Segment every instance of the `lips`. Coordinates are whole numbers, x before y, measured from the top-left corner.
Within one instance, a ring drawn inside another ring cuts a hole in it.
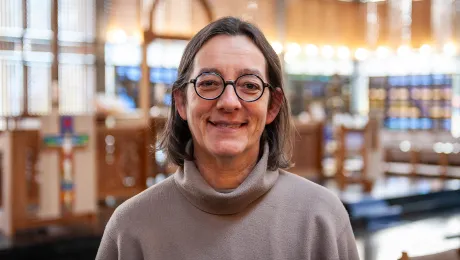
[[[237,129],[243,126],[247,125],[247,122],[240,122],[222,121],[213,121],[209,120],[208,122],[214,126],[220,128],[224,128]]]

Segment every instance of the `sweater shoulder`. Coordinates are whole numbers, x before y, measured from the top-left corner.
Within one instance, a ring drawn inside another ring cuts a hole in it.
[[[337,195],[327,188],[298,175],[280,169],[279,182],[281,187],[289,190],[284,190],[293,196],[300,196],[306,199],[311,203],[319,200],[320,201],[324,200],[331,201],[330,206],[334,205],[336,206],[343,205]]]
[[[300,176],[291,173],[284,170],[280,170],[279,180],[276,186],[276,196],[283,199],[283,205],[286,205],[290,210],[294,210],[304,212],[319,218],[327,222],[333,222],[337,224],[337,228],[341,228],[349,223],[349,216],[343,204],[337,195],[325,187],[320,185]]]
[[[135,223],[142,223],[144,219],[151,217],[156,213],[158,208],[166,208],[163,206],[172,203],[174,197],[177,196],[177,191],[175,185],[173,176],[171,176],[160,183],[154,185],[127,200],[118,206],[114,211],[106,227],[106,230],[112,230],[118,233],[122,232],[129,228],[131,228],[137,224]]]

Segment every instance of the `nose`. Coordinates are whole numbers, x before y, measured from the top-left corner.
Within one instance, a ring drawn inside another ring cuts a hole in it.
[[[234,89],[231,84],[227,84],[225,87],[224,91],[217,101],[217,105],[216,105],[218,109],[221,109],[227,112],[230,112],[241,108],[241,104],[240,100],[236,94],[236,93]]]

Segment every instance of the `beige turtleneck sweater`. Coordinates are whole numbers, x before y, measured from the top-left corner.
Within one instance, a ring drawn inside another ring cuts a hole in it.
[[[96,258],[98,260],[118,260],[137,259],[168,260],[188,259],[207,260],[292,259],[327,260],[352,260],[359,259],[353,234],[347,213],[338,198],[326,189],[305,179],[282,170],[267,171],[268,144],[265,146],[263,155],[253,170],[243,183],[233,191],[221,193],[213,189],[202,177],[193,162],[186,161],[183,171],[179,170],[160,184],[153,186],[122,204],[117,208],[107,225]]]

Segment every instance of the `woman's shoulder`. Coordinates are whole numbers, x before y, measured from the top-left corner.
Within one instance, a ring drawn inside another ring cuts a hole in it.
[[[348,221],[349,217],[342,202],[337,195],[325,187],[311,181],[303,177],[291,173],[281,169],[275,192],[275,196],[285,198],[284,203],[287,203],[292,210],[293,206],[297,211],[308,213],[307,215],[315,215],[328,216],[335,219],[337,221],[343,223],[344,221]]]
[[[174,179],[172,175],[163,181],[150,187],[125,201],[117,207],[112,215],[108,224],[107,225],[120,230],[124,228],[124,226],[132,224],[132,220],[136,219],[137,222],[142,221],[144,218],[153,216],[157,212],[162,212],[157,209],[172,203],[172,199],[175,195],[176,191],[174,185]]]
[[[285,170],[280,169],[279,172],[280,172],[279,183],[282,186],[288,187],[290,188],[289,192],[293,193],[293,195],[298,196],[302,196],[308,198],[316,198],[320,197],[323,198],[332,199],[336,201],[336,202],[340,202],[336,194],[335,194],[330,190],[325,187],[310,180],[295,174],[289,172]]]

